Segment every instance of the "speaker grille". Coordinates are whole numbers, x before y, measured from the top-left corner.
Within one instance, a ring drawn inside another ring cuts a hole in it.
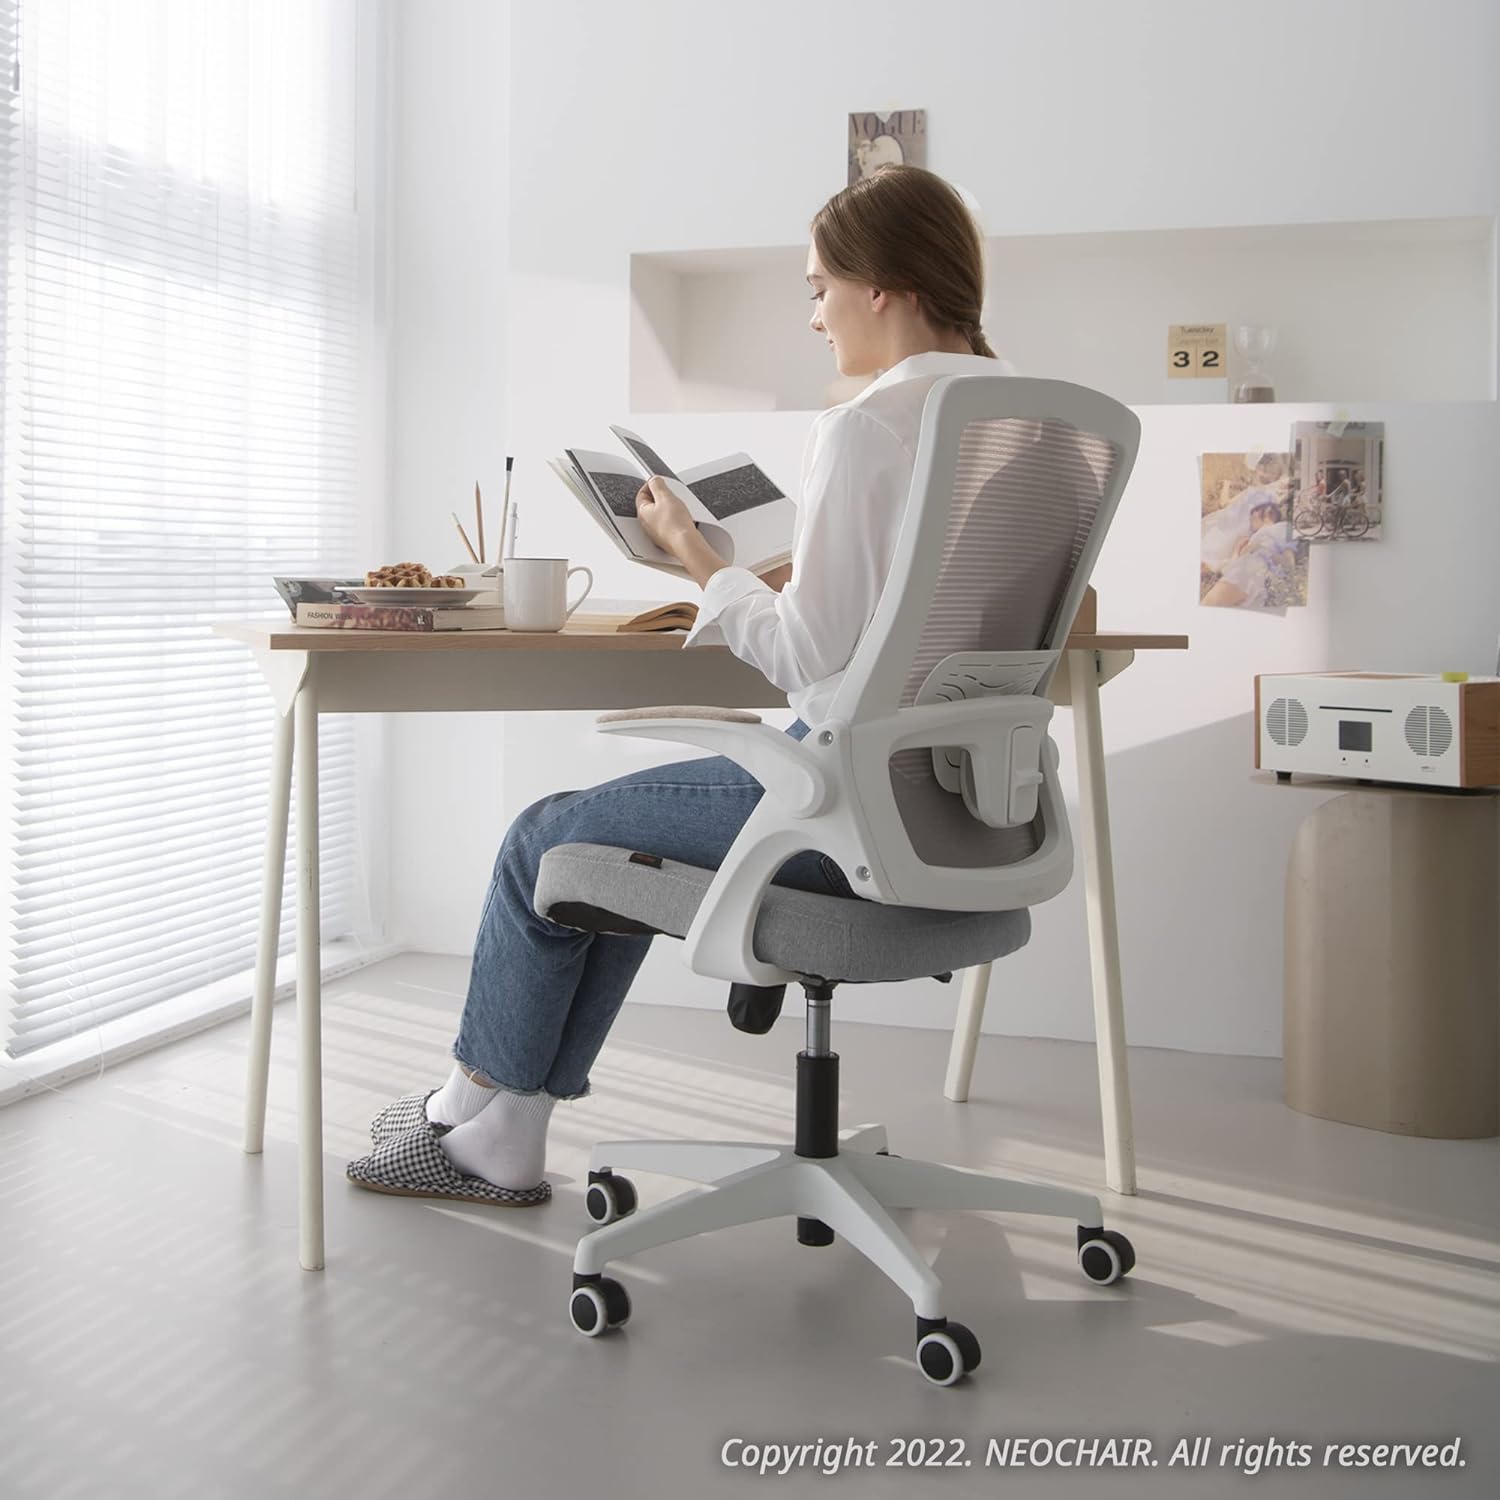
[[[1266,719],[1267,729],[1274,743],[1279,746],[1298,746],[1305,737],[1308,729],[1308,717],[1304,706],[1297,699],[1277,698],[1270,704]]]
[[[1405,722],[1405,737],[1412,752],[1425,759],[1434,759],[1442,756],[1452,746],[1453,730],[1451,718],[1445,710],[1435,705],[1418,705],[1409,712]]]

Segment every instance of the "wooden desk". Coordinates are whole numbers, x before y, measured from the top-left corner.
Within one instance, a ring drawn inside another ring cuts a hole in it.
[[[300,1217],[299,1260],[310,1271],[324,1266],[317,736],[318,713],[626,708],[674,703],[747,708],[785,708],[785,695],[722,646],[682,648],[682,634],[618,634],[619,616],[575,616],[561,633],[347,631],[305,628],[269,621],[217,624],[214,632],[250,647],[273,695],[277,713],[242,1144],[249,1154],[263,1149],[277,933],[280,923],[293,753],[297,767],[297,975]],[[1107,1181],[1119,1193],[1135,1192],[1135,1173],[1097,687],[1127,667],[1138,649],[1185,649],[1187,637],[1092,634],[1069,637],[1067,673],[1056,673],[1053,701],[1075,706],[1095,1009],[1103,1106]],[[966,974],[945,1091],[951,1099],[966,1099],[990,970],[986,964]]]

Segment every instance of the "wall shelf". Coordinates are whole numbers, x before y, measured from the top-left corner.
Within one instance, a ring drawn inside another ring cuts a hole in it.
[[[1336,410],[1368,405],[1368,399],[1346,398],[1339,394],[1320,396],[1310,396],[1304,400],[1257,404],[1249,407],[1222,401],[1212,403],[1161,401],[1125,403],[1136,408],[1148,408],[1154,412],[1169,413],[1173,411],[1194,412],[1232,407],[1238,411],[1252,410],[1271,415],[1284,410],[1296,420],[1313,420],[1307,414],[1307,407],[1330,408]],[[631,411],[631,419],[643,425],[662,423],[681,424],[685,418],[697,416],[712,419],[729,415],[738,418],[770,416],[799,424],[799,429],[826,408],[802,408],[719,409]],[[1475,401],[1497,402],[1497,397],[1491,396],[1410,401],[1405,398],[1394,404],[1428,406],[1455,406],[1470,405]]]
[[[1165,371],[1166,326],[1182,322],[1267,322],[1278,328],[1279,344],[1270,364],[1283,403],[1494,399],[1496,395],[1496,231],[1494,218],[1472,217],[989,238],[986,331],[993,346],[1024,374],[1068,379],[1099,388],[1132,405],[1191,404],[1192,383],[1168,381]],[[816,411],[850,398],[863,382],[839,380],[827,342],[808,326],[812,311],[804,275],[807,245],[639,253],[631,256],[630,405],[632,413]]]

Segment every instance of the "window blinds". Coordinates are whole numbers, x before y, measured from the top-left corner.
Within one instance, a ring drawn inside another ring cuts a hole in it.
[[[4,707],[4,958],[7,974],[7,1051],[13,1057],[253,967],[271,755],[272,703],[245,648],[210,634],[214,619],[286,614],[270,583],[276,573],[347,573],[355,563],[359,335],[354,0],[0,0],[0,180],[7,251],[0,339],[3,362],[3,530],[0,534],[0,683]],[[356,906],[354,738],[348,718],[332,718],[320,734],[323,930],[329,939],[350,931]],[[280,948],[292,946],[296,902],[285,901]]]

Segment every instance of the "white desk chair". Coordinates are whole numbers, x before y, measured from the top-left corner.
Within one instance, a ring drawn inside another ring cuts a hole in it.
[[[838,1055],[829,1049],[831,997],[837,984],[935,976],[1007,955],[1029,940],[1029,906],[1057,895],[1070,881],[1073,858],[1045,692],[1138,450],[1139,422],[1125,406],[1069,383],[981,375],[943,377],[932,386],[924,410],[911,493],[889,581],[826,719],[798,743],[745,712],[688,708],[641,709],[603,716],[601,731],[692,743],[732,758],[765,786],[765,794],[717,871],[604,845],[562,845],[544,856],[534,900],[538,913],[579,929],[681,936],[692,971],[732,982],[730,1016],[743,1030],[766,1031],[794,979],[806,992],[807,1049],[798,1054],[795,1143],[608,1141],[593,1151],[586,1203],[597,1228],[576,1247],[570,1318],[590,1336],[621,1326],[631,1313],[624,1286],[602,1274],[608,1260],[715,1229],[781,1215],[797,1215],[799,1242],[821,1246],[841,1234],[910,1295],[917,1315],[917,1361],[928,1380],[947,1386],[979,1364],[979,1344],[969,1329],[944,1317],[941,1282],[887,1212],[894,1208],[1002,1210],[1073,1218],[1083,1273],[1103,1285],[1129,1272],[1135,1256],[1125,1236],[1105,1229],[1096,1196],[889,1155],[883,1125],[838,1131]],[[818,895],[769,884],[783,861],[803,849],[830,854],[865,901]],[[633,1167],[713,1184],[636,1213],[636,1190],[616,1169]]]

